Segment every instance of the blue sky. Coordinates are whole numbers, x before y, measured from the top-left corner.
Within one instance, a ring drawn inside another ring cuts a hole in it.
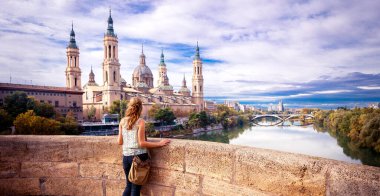
[[[11,74],[13,82],[45,85],[64,86],[66,61],[65,51],[73,20],[77,43],[80,49],[80,64],[82,71],[82,84],[86,84],[91,65],[94,69],[96,82],[102,84],[101,67],[103,55],[103,36],[107,26],[108,11],[111,6],[115,30],[119,39],[119,55],[122,77],[131,84],[131,74],[138,61],[143,42],[148,65],[152,70],[156,81],[161,48],[164,49],[170,83],[177,89],[181,86],[182,76],[186,73],[187,85],[191,86],[192,61],[195,45],[198,40],[204,62],[205,96],[215,99],[233,99],[251,103],[256,102],[272,102],[282,99],[289,103],[300,101],[331,102],[335,101],[358,102],[362,101],[371,102],[380,101],[380,1],[366,0],[359,1],[349,0],[334,1],[328,0],[309,1],[301,0],[268,0],[184,1],[80,1],[69,0],[60,1],[0,1],[0,82],[8,82]]]

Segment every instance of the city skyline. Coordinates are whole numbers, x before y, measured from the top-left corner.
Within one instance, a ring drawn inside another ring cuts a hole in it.
[[[151,1],[129,1],[125,3],[117,1],[31,1],[25,2],[10,1],[1,3],[0,38],[2,45],[0,55],[2,65],[1,82],[9,82],[10,74],[13,82],[32,84],[54,86],[64,86],[65,50],[73,21],[78,45],[81,57],[82,81],[88,81],[88,75],[92,65],[97,83],[101,83],[102,44],[108,11],[111,6],[114,23],[114,27],[119,39],[121,74],[130,84],[133,69],[138,63],[142,42],[144,46],[144,52],[147,57],[147,64],[152,70],[154,78],[158,78],[157,72],[162,48],[163,49],[170,79],[175,89],[179,89],[184,73],[189,81],[192,73],[191,60],[198,40],[204,64],[205,86],[206,97],[221,99],[232,99],[240,101],[270,101],[282,99],[288,103],[300,100],[318,100],[322,102],[338,100],[355,102],[361,100],[370,102],[380,100],[380,36],[380,14],[377,10],[380,3],[369,1],[275,1],[270,4],[265,1],[226,1],[222,3],[195,1],[189,2]]]

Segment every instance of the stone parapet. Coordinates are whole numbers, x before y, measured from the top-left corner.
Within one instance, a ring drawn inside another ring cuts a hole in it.
[[[169,146],[151,150],[153,160],[151,174],[148,184],[143,186],[142,195],[376,195],[380,193],[380,168],[346,163],[338,161],[297,154],[240,146],[209,142],[182,140],[172,140]],[[122,195],[125,185],[125,176],[122,166],[122,151],[121,146],[117,144],[117,136],[39,136],[14,135],[10,136],[0,136],[0,195]]]

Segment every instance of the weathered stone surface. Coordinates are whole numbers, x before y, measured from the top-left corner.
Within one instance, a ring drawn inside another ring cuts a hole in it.
[[[265,193],[251,188],[243,187],[239,186],[220,180],[210,177],[205,176],[203,179],[202,188],[202,194],[209,195],[213,195],[228,196],[232,195],[247,196],[256,195],[254,196],[274,195],[274,194]]]
[[[39,179],[37,178],[10,178],[6,179],[0,179],[0,195],[41,195],[41,193],[39,185]]]
[[[122,156],[123,158],[122,151],[122,147],[116,143],[116,140],[112,142],[99,142],[93,143],[93,146],[94,162],[96,162],[111,163],[122,164]]]
[[[216,143],[211,142],[191,141],[186,145],[185,149],[186,153],[185,160],[186,168],[186,172],[205,175],[206,176],[214,177],[228,181],[230,181],[233,175],[234,154],[236,150],[241,147],[230,145],[223,145]]]
[[[141,195],[146,196],[165,196],[174,195],[175,188],[171,187],[162,186],[158,185],[148,184],[143,186],[141,191]]]
[[[126,185],[126,180],[105,180],[106,191],[106,195],[109,196],[113,196],[122,195]]]
[[[336,164],[331,166],[329,170],[327,182],[327,195],[343,195],[341,196],[350,195],[380,195],[380,168],[350,164]]]
[[[81,195],[85,196],[92,195],[102,195],[103,193],[102,184],[102,180],[86,178],[47,178],[45,182],[42,183],[44,188],[44,194],[47,195]]]
[[[149,183],[151,184],[162,185],[170,187],[175,187],[181,189],[185,189],[189,191],[196,192],[199,188],[200,184],[199,180],[199,176],[192,174],[188,173],[184,173],[180,171],[170,170],[159,168],[151,168],[149,179]]]
[[[125,174],[123,168],[123,166],[118,164],[104,163],[80,163],[79,166],[79,172],[81,177],[105,178],[110,179],[126,179]]]
[[[185,153],[185,146],[187,142],[180,141],[176,140],[172,140],[170,144],[170,145],[161,148],[157,148],[153,149],[150,150],[152,159],[153,161],[152,166],[157,167],[164,168],[181,171],[184,171]],[[151,140],[154,141],[156,140]]]
[[[5,161],[12,162],[18,162],[25,157],[27,151],[26,144],[25,142],[19,141],[11,141],[5,140],[7,141],[0,141],[0,160],[1,162]]]
[[[29,160],[45,162],[56,161],[67,161],[68,159],[68,147],[67,143],[52,143],[44,141],[40,142],[27,143],[27,151],[26,156],[20,159],[24,160]]]
[[[20,168],[20,163],[14,162],[0,162],[0,178],[8,178],[17,177],[19,176]]]
[[[20,176],[23,177],[77,177],[78,175],[78,164],[76,163],[68,162],[70,163],[58,162],[22,162],[21,165],[21,169]]]
[[[204,195],[206,194],[201,194],[198,192],[191,191],[184,189],[180,189],[176,188],[174,194],[174,195],[179,196],[199,196]]]
[[[68,157],[69,161],[84,162],[89,161],[93,161],[94,153],[93,143],[91,142],[81,141],[83,142],[74,141],[68,143],[68,148],[69,152],[68,153]]]
[[[307,156],[269,150],[253,148],[244,148],[236,151],[235,182],[238,185],[249,187],[264,191],[287,195],[325,195],[325,174],[327,170],[325,164],[319,159]]]

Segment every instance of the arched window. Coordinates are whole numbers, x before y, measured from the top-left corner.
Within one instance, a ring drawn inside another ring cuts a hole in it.
[[[113,46],[113,58],[117,58],[115,57],[116,53],[115,46]]]
[[[196,86],[194,86],[194,90],[196,93],[197,89]]]
[[[76,67],[76,57],[74,57],[74,67]]]
[[[202,86],[200,86],[200,91],[202,91]]]
[[[197,73],[199,76],[199,67],[197,67]]]
[[[109,58],[111,58],[111,48],[110,44],[108,50],[109,54]]]
[[[113,75],[114,82],[116,82],[116,72],[114,70]]]
[[[106,81],[108,81],[108,73],[107,70],[105,76],[106,74]]]
[[[75,88],[77,85],[77,78],[75,78]]]
[[[70,56],[69,66],[72,67],[72,56]]]

